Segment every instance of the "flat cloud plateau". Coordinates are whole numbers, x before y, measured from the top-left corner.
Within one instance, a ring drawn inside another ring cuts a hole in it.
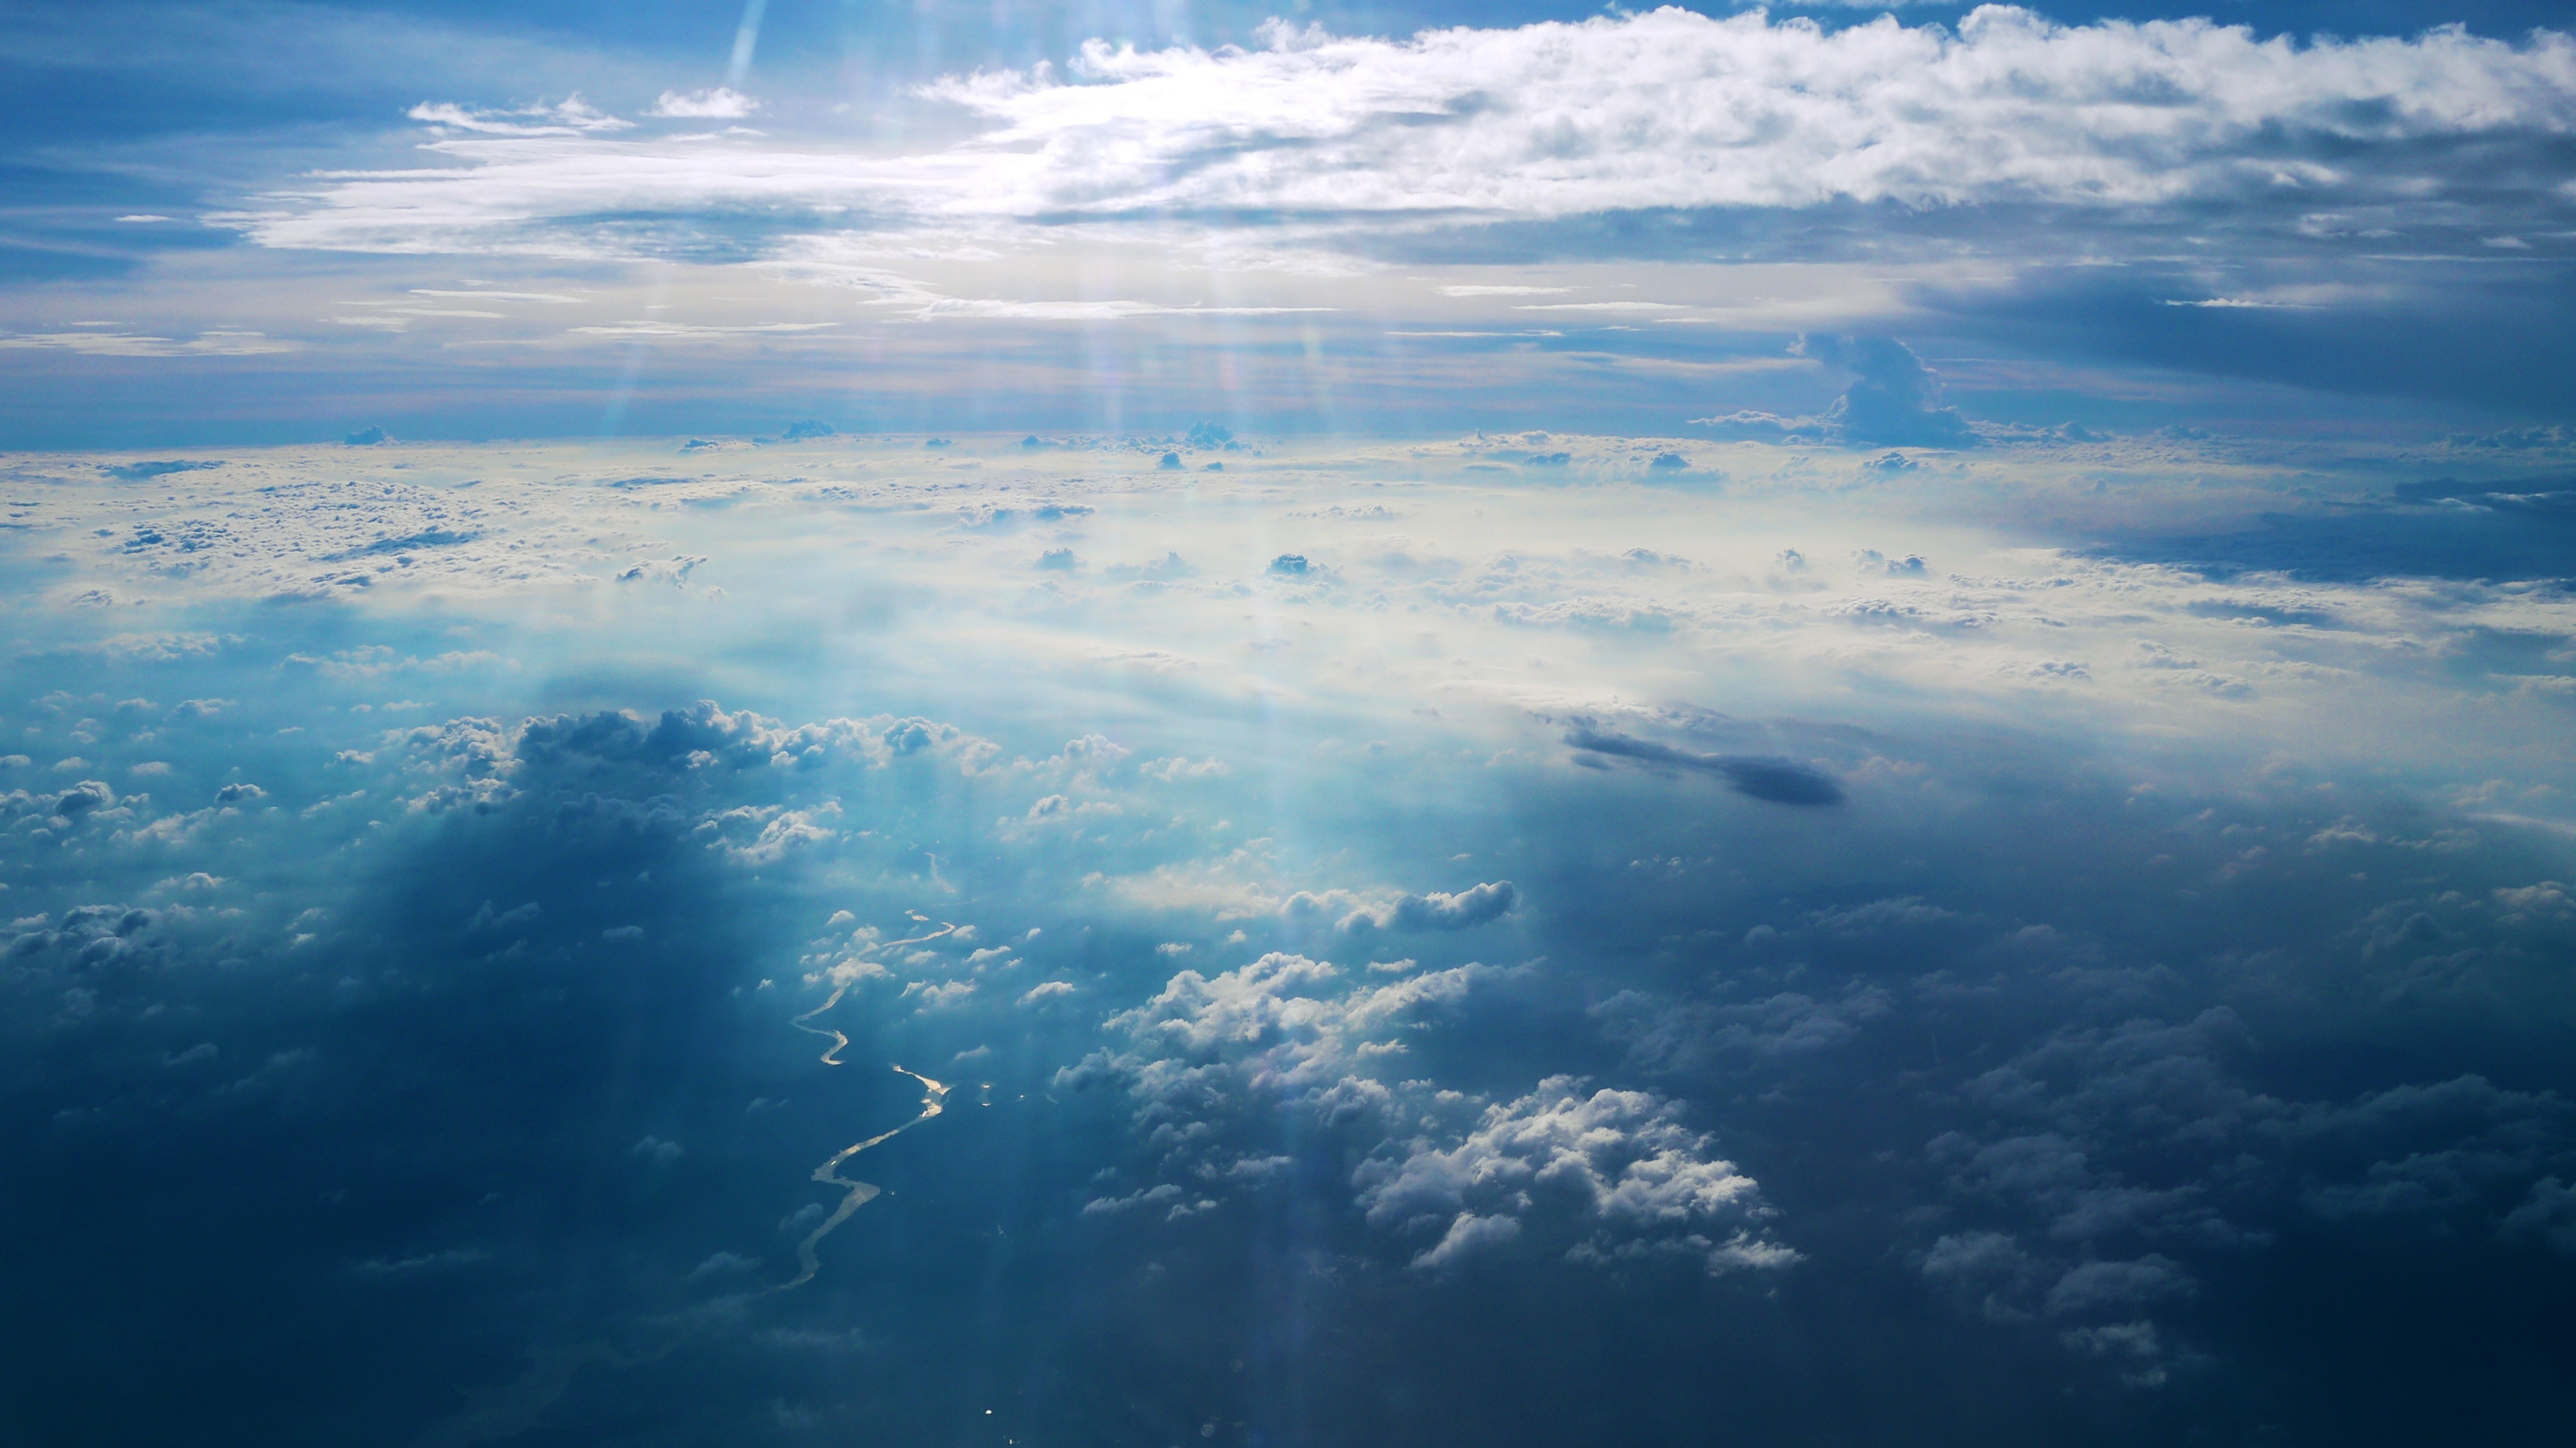
[[[935,1438],[965,1419],[1038,1441],[1302,1433],[1334,1441],[1681,1440],[1722,1419],[1757,1435],[1921,1442],[2159,1441],[2182,1423],[2241,1438],[2526,1433],[2566,1411],[2564,1293],[2576,1283],[2575,806],[2565,795],[2576,664],[2563,479],[2272,464],[2175,438],[1942,450],[1514,433],[1361,445],[1194,436],[329,448],[8,458],[9,681],[0,705],[1,1109],[22,1151],[0,1192],[8,1301],[44,1304],[55,1330],[21,1348],[27,1421],[114,1440],[178,1415],[240,1440],[474,1442],[530,1434]],[[1874,1375],[1870,1407],[1811,1370],[1818,1353]],[[272,1303],[255,1343],[230,1338],[227,1302]]]

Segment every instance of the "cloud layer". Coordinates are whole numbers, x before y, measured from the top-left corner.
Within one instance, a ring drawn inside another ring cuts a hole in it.
[[[922,93],[981,117],[988,130],[948,149],[895,155],[606,138],[621,122],[570,99],[554,107],[491,114],[438,103],[413,111],[444,133],[428,145],[462,165],[322,177],[305,196],[234,219],[265,245],[364,250],[651,254],[654,231],[600,220],[682,215],[756,249],[781,232],[856,234],[1200,215],[1335,229],[1356,217],[1533,221],[1623,211],[1812,207],[1839,200],[1920,208],[2015,202],[2074,208],[2335,206],[2464,197],[2553,205],[2565,176],[2553,143],[2576,125],[2576,45],[2550,31],[2511,43],[2440,29],[2417,37],[2300,43],[2202,20],[2061,26],[2019,9],[1987,6],[1949,30],[1886,19],[1836,30],[1752,12],[1716,19],[1677,9],[1508,29],[1437,29],[1403,41],[1339,37],[1273,23],[1260,49],[1138,51],[1089,43],[1061,78],[1048,66],[939,80]],[[750,99],[714,91],[663,97],[656,114],[694,118],[748,115]],[[2472,187],[2453,158],[2474,146],[2484,181]]]

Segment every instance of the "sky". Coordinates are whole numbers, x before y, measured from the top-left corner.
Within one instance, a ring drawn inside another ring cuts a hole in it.
[[[864,4],[0,5],[0,860],[1,1440],[119,1444],[1545,1444],[2264,1445],[2546,1441],[2568,1418],[2576,1265],[2576,409],[2566,352],[2576,204],[2576,47],[2546,6],[1622,9]]]
[[[9,202],[0,222],[0,440],[22,448],[325,441],[374,425],[417,439],[764,431],[807,416],[848,428],[1183,428],[1202,417],[1257,431],[1393,433],[1489,426],[1669,430],[1697,417],[1818,411],[1852,380],[1802,336],[1884,335],[1928,358],[1968,417],[2000,425],[2368,436],[2387,445],[2516,434],[2564,421],[2571,50],[2544,7],[2288,6],[2094,12],[1924,6],[1722,12],[869,5],[770,0],[751,5],[485,6],[183,5],[13,6],[0,53]]]

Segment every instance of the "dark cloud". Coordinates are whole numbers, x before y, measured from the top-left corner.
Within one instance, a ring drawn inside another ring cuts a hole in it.
[[[1811,764],[1785,758],[1699,753],[1584,724],[1568,730],[1566,743],[1587,755],[1633,761],[1641,765],[1711,774],[1722,778],[1739,793],[1769,802],[1801,806],[1824,806],[1842,802],[1845,792],[1836,780]]]

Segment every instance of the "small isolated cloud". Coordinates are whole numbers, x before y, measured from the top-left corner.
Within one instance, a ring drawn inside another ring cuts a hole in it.
[[[760,101],[725,87],[688,92],[665,90],[646,114],[666,118],[715,119],[743,119],[760,108]]]
[[[687,1274],[685,1280],[696,1281],[710,1278],[734,1276],[758,1269],[761,1264],[758,1260],[720,1249],[701,1262]]]
[[[1845,797],[1841,785],[1830,775],[1808,763],[1780,757],[1708,754],[1681,749],[1609,730],[1579,724],[1568,731],[1565,742],[1583,754],[1629,760],[1645,766],[1680,769],[1719,776],[1740,793],[1756,799],[1796,806],[1824,806],[1840,803]]]
[[[597,110],[576,93],[551,106],[541,101],[532,106],[509,110],[478,109],[445,102],[426,102],[415,105],[406,113],[410,118],[444,129],[492,136],[529,137],[590,135],[630,129],[633,123]]]

